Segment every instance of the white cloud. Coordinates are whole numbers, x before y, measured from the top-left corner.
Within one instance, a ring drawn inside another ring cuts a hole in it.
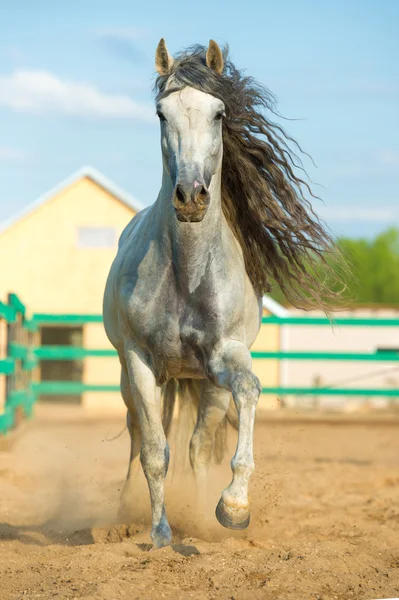
[[[316,73],[311,72],[298,74],[290,73],[288,75],[277,75],[270,84],[271,89],[281,94],[283,92],[294,92],[309,95],[333,98],[344,98],[346,102],[349,97],[360,97],[363,103],[365,99],[376,98],[382,98],[395,101],[399,92],[399,85],[396,79],[362,78],[354,76],[346,77],[340,77],[339,79],[323,77]]]
[[[380,159],[383,164],[393,166],[398,166],[399,168],[399,153],[388,150],[387,150],[380,153]]]
[[[373,176],[381,176],[394,173],[399,174],[399,152],[389,149],[376,152],[362,154],[356,157],[352,156],[348,156],[346,161],[333,163],[329,165],[329,170],[332,175],[349,179],[358,179]]]
[[[399,217],[398,212],[391,208],[383,209],[385,208],[366,209],[351,207],[344,207],[328,208],[322,207],[317,210],[320,217],[327,221],[336,222],[381,222],[396,221]]]
[[[16,111],[37,114],[45,114],[49,113],[91,118],[134,119],[142,121],[150,121],[154,119],[154,110],[150,105],[132,100],[129,96],[121,94],[108,94],[102,91],[92,84],[61,79],[50,72],[38,70],[18,69],[10,76],[0,76],[0,106],[4,106]]]
[[[9,147],[1,147],[0,145],[0,161],[17,161],[22,160],[25,158],[25,154],[22,152]]]

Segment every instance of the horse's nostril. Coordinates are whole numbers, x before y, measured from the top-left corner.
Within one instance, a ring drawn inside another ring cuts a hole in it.
[[[185,185],[183,182],[176,185],[173,202],[174,206],[177,210],[194,210],[197,208],[203,210],[209,205],[209,193],[206,186],[196,180],[194,184]]]
[[[201,186],[199,191],[198,194],[201,197],[205,197],[207,194],[208,193],[206,188],[204,187],[206,186]]]
[[[196,200],[199,205],[204,206],[208,204],[209,200],[209,194],[207,189],[205,186],[201,185],[196,191]]]
[[[182,186],[178,185],[177,184],[176,191],[176,197],[178,201],[182,204],[184,204],[186,200],[186,195]]]

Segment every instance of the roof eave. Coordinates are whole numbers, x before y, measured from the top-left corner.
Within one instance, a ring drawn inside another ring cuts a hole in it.
[[[0,225],[0,235],[16,224],[23,218],[30,214],[50,200],[64,189],[72,185],[84,177],[90,178],[95,183],[104,189],[124,204],[136,212],[140,212],[144,207],[140,202],[130,194],[115,184],[92,166],[87,165],[81,168],[48,191],[7,220]]]

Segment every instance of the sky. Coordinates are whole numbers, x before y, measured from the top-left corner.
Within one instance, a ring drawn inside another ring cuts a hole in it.
[[[393,225],[399,224],[399,0],[272,0],[223,1],[144,0],[0,0],[0,222],[7,219],[84,165],[92,165],[147,206],[156,200],[161,180],[159,126],[153,103],[154,55],[158,40],[164,36],[171,54],[197,42],[206,45],[211,37],[221,45],[228,43],[233,63],[265,85],[277,96],[279,112],[290,120],[280,122],[314,160],[304,158],[304,164],[320,200],[314,208],[336,235],[371,237]]]

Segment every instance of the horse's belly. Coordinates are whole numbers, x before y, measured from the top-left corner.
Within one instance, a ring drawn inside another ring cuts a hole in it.
[[[201,362],[194,358],[193,360],[188,360],[186,359],[181,361],[179,372],[174,375],[175,378],[188,378],[201,379],[206,376],[204,367]]]
[[[156,375],[157,382],[161,384],[165,381],[170,378],[180,379],[184,378],[203,379],[206,375],[205,365],[198,355],[197,351],[191,348],[180,348],[181,351],[175,352],[156,351],[152,353],[153,359],[153,370]]]

